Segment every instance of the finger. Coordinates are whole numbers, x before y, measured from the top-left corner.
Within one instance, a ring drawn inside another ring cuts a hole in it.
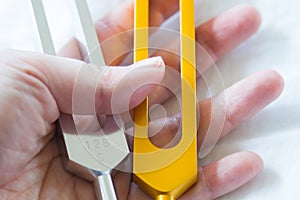
[[[131,174],[129,173],[123,172],[119,172],[113,177],[114,181],[114,186],[116,190],[117,194],[119,200],[126,200],[129,198],[127,198],[130,188],[131,178]]]
[[[103,48],[105,57],[109,56],[115,58],[119,56],[119,51],[124,53],[125,49],[132,49],[132,43],[133,31],[128,31],[134,29],[134,0],[126,0],[122,5],[118,7],[106,16],[100,19],[95,22],[95,26],[98,36],[100,42],[102,42],[113,36],[121,33],[125,33],[118,36],[114,42],[115,46],[113,49],[116,51],[116,45],[118,48],[118,52],[113,52],[110,44],[110,48]],[[150,0],[150,27],[157,27],[178,10],[179,5],[178,0],[170,0],[166,1],[156,0]],[[68,57],[77,59],[81,59],[81,55],[76,41],[77,40],[73,39],[69,42],[60,50],[59,55],[64,57]],[[114,55],[108,55],[112,52]],[[109,63],[113,63],[110,60]]]
[[[261,18],[259,12],[254,8],[248,5],[241,5],[231,9],[196,28],[196,37],[200,47],[204,47],[204,49],[200,48],[197,48],[197,57],[202,59],[197,59],[197,66],[199,66],[202,73],[218,59],[235,48],[257,31],[260,24]],[[126,54],[132,50],[133,45],[132,41],[133,31],[128,31],[133,29],[133,1],[127,1],[123,5],[110,14],[100,20],[96,21],[95,25],[100,42],[102,42],[114,35],[113,39],[105,43],[103,49],[106,59],[109,64],[117,64],[124,56],[124,52]],[[157,18],[161,18],[161,20],[153,20],[156,26],[158,26],[166,19],[178,10],[178,4],[174,2],[175,3],[166,3],[166,1],[158,1],[159,3],[154,2],[150,4],[153,7],[152,12],[154,12],[153,19]],[[164,50],[156,51],[152,56],[161,55],[168,66],[172,66],[179,71],[179,41],[175,41],[171,40],[170,45],[162,48]],[[81,59],[78,47],[75,40],[72,40],[61,50],[59,55],[72,58]],[[178,52],[176,53],[169,53],[171,52]],[[127,59],[131,61],[133,59]]]
[[[266,70],[254,74],[244,79],[227,89],[224,94],[220,94],[212,99],[203,100],[198,103],[200,114],[200,123],[198,129],[198,146],[200,147],[203,143],[204,139],[207,135],[214,140],[207,141],[205,145],[211,145],[212,142],[216,142],[218,138],[223,136],[230,132],[233,129],[251,117],[259,112],[273,101],[280,96],[284,85],[282,77],[277,72],[270,70]],[[180,132],[181,118],[180,113],[162,121],[161,119],[152,123],[152,127],[148,128],[152,135],[151,140],[155,145],[162,148],[168,145],[174,146],[180,139]],[[212,124],[216,124],[217,126],[221,126],[220,132],[208,132],[209,128]],[[159,130],[159,132],[153,132],[153,130]],[[221,108],[215,106],[221,106]]]
[[[235,190],[246,183],[252,179],[262,170],[263,166],[263,162],[259,156],[253,153],[247,152],[241,152],[228,156],[203,167],[200,167],[198,171],[198,179],[197,183],[179,198],[180,200],[189,199],[200,199],[207,200],[214,199]],[[137,185],[133,183],[130,190],[129,199],[151,199],[148,195],[143,192]]]
[[[4,59],[6,59],[8,64],[17,68],[21,71],[30,75],[42,82],[49,90],[55,99],[60,111],[67,113],[72,113],[72,100],[74,100],[73,89],[75,94],[74,84],[77,84],[82,94],[91,95],[95,100],[96,109],[98,113],[112,113],[112,108],[111,103],[113,99],[116,106],[115,112],[122,112],[136,106],[141,103],[146,96],[151,92],[154,84],[158,84],[162,79],[164,75],[164,63],[160,57],[145,60],[128,67],[107,67],[95,69],[89,65],[78,60],[68,59],[32,53],[27,53],[19,51],[7,51],[2,54]],[[9,60],[13,56],[21,60],[23,64],[16,66],[15,60]],[[85,100],[85,96],[79,96],[78,102]],[[89,73],[81,74],[83,69],[89,69]],[[79,84],[78,79],[82,76],[83,78]],[[89,105],[83,105],[83,112],[85,106],[89,107]],[[111,97],[116,94],[118,98]],[[139,88],[140,85],[144,87]],[[132,91],[131,93],[127,91]]]
[[[150,27],[159,27],[162,23],[176,12],[179,8],[179,1],[177,0],[170,0],[166,1],[156,0],[151,0],[150,3]]]
[[[233,191],[237,189],[251,180],[262,170],[263,166],[263,162],[259,156],[253,153],[249,152],[243,152],[239,153],[236,153],[221,159],[201,168],[200,169],[198,175],[198,181],[195,186],[194,186],[179,199],[204,199],[202,200],[214,199],[221,196]]]
[[[118,7],[109,14],[103,18],[96,21],[95,24],[98,31],[98,35],[100,40],[104,40],[113,35],[130,30],[134,29],[134,0],[126,0],[122,5]],[[150,27],[156,27],[160,26],[163,22],[178,10],[179,5],[178,0],[170,0],[166,1],[156,0],[151,0],[149,5],[150,7],[150,15],[149,13],[150,19]]]
[[[154,199],[152,198],[142,190],[141,189],[138,185],[133,182],[132,183],[130,189],[130,191],[128,195],[128,199],[131,200],[141,199],[144,200],[150,200]]]
[[[254,8],[248,5],[241,5],[233,8],[196,28],[197,50],[197,69],[199,73],[198,75],[205,71],[224,55],[240,45],[240,44],[246,40],[258,30],[261,20],[259,12]],[[167,66],[170,66],[180,72],[180,50],[179,39],[174,41],[171,41],[168,45],[153,53],[152,56],[160,55],[164,60]],[[169,98],[173,94],[165,88],[158,86],[157,88],[149,98],[150,104],[161,102]]]
[[[197,66],[201,66],[203,72],[211,63],[206,59],[211,59],[204,53],[208,52],[209,56],[215,61],[238,46],[244,41],[254,34],[258,30],[261,20],[260,14],[257,9],[251,6],[247,5],[240,5],[228,10],[214,18],[196,28],[196,39],[200,47],[205,49],[197,48],[198,60]],[[176,55],[168,53],[164,50],[163,51],[165,56],[163,56],[164,60],[169,61],[165,63],[170,66],[178,66],[179,62],[178,54]],[[175,47],[174,45],[174,41],[172,41],[170,47],[166,48],[171,52],[179,52],[179,41]],[[154,54],[154,56],[163,52],[159,51]],[[203,62],[203,57],[198,56],[204,56],[205,60]],[[202,52],[205,50],[207,52]]]
[[[134,25],[134,1],[132,0],[127,2],[107,16],[97,21],[96,21],[95,25],[99,40],[101,43],[103,54],[108,65],[119,65],[124,58],[128,56],[132,51],[133,47]],[[149,6],[150,4],[149,15],[149,27],[158,27],[167,18],[178,10],[178,0],[161,1],[157,0],[151,0]],[[131,64],[133,60],[131,56],[129,56],[129,63]]]
[[[261,21],[261,16],[257,9],[251,6],[247,5],[239,5],[227,11],[215,18],[209,21],[198,28],[196,34],[197,40],[201,45],[205,47],[206,51],[208,51],[213,58],[217,59],[229,52],[238,46],[244,41],[254,34],[259,28]]]
[[[217,96],[214,100],[216,105],[221,105],[225,103],[225,119],[221,134],[208,132],[210,124],[219,122],[223,116],[219,116],[217,114],[223,115],[217,109],[211,110],[213,105],[211,100],[205,100],[200,102],[199,104],[201,122],[198,131],[198,145],[211,145],[209,144],[202,144],[205,136],[208,134],[214,135],[215,134],[220,135],[221,137],[225,135],[245,121],[253,116],[259,112],[272,102],[279,97],[282,92],[284,85],[283,79],[276,71],[270,70],[266,70],[254,74],[244,79],[226,90],[224,100],[224,95]],[[211,116],[218,116],[214,118]]]

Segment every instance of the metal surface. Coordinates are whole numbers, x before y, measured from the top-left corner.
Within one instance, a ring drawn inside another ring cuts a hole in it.
[[[133,163],[134,181],[154,198],[158,200],[167,200],[176,199],[194,184],[197,180],[197,151],[196,136],[197,132],[196,107],[196,74],[195,51],[194,7],[194,0],[180,0],[181,48],[181,75],[182,97],[182,138],[178,145],[169,149],[161,149],[153,145],[148,137],[148,98],[135,110],[134,154]],[[147,52],[148,39],[149,1],[141,0],[135,0],[135,62],[148,57]]]
[[[77,121],[84,120],[90,118],[97,118],[97,115],[79,115],[81,114],[72,115],[61,113],[58,123],[58,130],[61,134],[63,138],[62,148],[65,155],[64,165],[67,170],[82,178],[94,183],[95,191],[98,199],[109,200],[117,199],[110,173],[125,160],[129,152],[126,139],[122,130],[117,128],[112,129],[108,132],[101,128],[100,124],[89,124],[92,126],[99,126],[98,130],[93,132],[83,131]],[[89,58],[89,61],[98,66],[104,66],[104,61],[101,50],[91,17],[85,0],[76,0],[76,3],[84,32],[84,40],[81,45],[86,46],[86,54]],[[40,35],[40,39],[45,53],[55,55],[55,51],[42,2],[41,0],[32,0],[32,4],[35,16]],[[97,87],[98,75],[94,69],[86,66],[81,72],[85,72],[77,77],[76,85],[80,85],[80,78],[86,78],[85,75],[91,75],[88,78],[95,82],[95,87]],[[75,84],[73,92],[77,93]],[[88,99],[88,102],[93,101],[94,99]],[[73,98],[73,102],[79,99]],[[94,104],[90,105],[94,110]]]
[[[42,0],[31,0],[33,9],[35,16],[38,29],[39,33],[40,36],[44,36],[41,39],[42,46],[44,53],[51,55],[56,55],[56,52],[53,43],[46,16]]]
[[[98,40],[97,34],[95,30],[94,25],[86,0],[75,0],[77,9],[81,24],[83,35],[79,35],[77,38],[79,42],[83,56],[83,59],[87,62],[92,63],[98,66],[105,66],[105,62],[104,58],[102,54],[101,47]]]
[[[111,200],[116,199],[116,194],[115,196],[114,188],[111,175],[109,174],[105,174],[98,176],[94,183],[96,193],[98,194],[98,198],[100,199],[100,195],[104,200]]]

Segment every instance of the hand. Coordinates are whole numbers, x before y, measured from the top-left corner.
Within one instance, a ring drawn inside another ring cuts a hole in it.
[[[69,199],[95,199],[93,188],[91,184],[70,174],[63,169],[54,131],[54,122],[59,118],[59,112],[71,113],[71,106],[72,90],[76,75],[83,63],[79,61],[23,52],[7,51],[9,52],[1,52],[1,85],[2,97],[0,101],[0,150],[0,194],[3,199],[46,199],[50,198]],[[227,193],[239,187],[254,177],[262,169],[262,161],[257,155],[247,152],[232,155],[210,164],[199,168],[199,179],[197,184],[182,197],[188,199],[212,199]],[[281,92],[283,85],[281,77],[274,71],[265,71],[256,74],[234,85],[225,92],[227,101],[225,108],[227,112],[227,117],[222,134],[223,135],[260,110],[275,99]],[[259,22],[258,14],[252,7],[244,6],[234,9],[197,28],[197,33],[200,43],[205,46],[215,59],[229,51],[257,30]],[[122,31],[132,28],[131,3],[126,4],[118,10],[96,23],[100,40]],[[107,71],[107,81],[101,87],[114,89],[114,84],[125,73],[133,69],[138,71],[147,66],[153,70],[143,70],[143,75],[140,80],[151,81],[158,83],[164,77],[164,66],[157,58],[154,63],[149,61],[140,67],[132,66],[123,70],[119,68],[112,68]],[[134,198],[141,199],[149,199],[135,184],[131,183],[130,174],[120,173],[115,176],[114,180],[120,199]],[[163,1],[152,1],[152,25],[157,26],[166,18],[175,12],[178,7],[176,3],[170,4]],[[198,131],[199,143],[205,134],[210,117],[210,99],[199,102],[202,120]],[[178,126],[178,115],[168,119],[163,131],[164,135],[159,134],[153,142],[159,145],[157,141],[162,141],[161,146],[172,137]],[[131,102],[130,108],[135,107],[154,88],[150,87],[145,90],[139,92]],[[64,49],[62,55],[80,59],[77,49],[71,47],[77,43],[71,42]],[[102,91],[99,102],[110,102],[109,89]],[[163,55],[165,61],[169,66],[171,60],[170,56]],[[135,84],[133,79],[128,81],[128,87]],[[230,21],[234,25],[222,26]],[[204,33],[206,39],[202,41]],[[170,66],[177,67],[176,63]],[[104,112],[109,114],[109,110]]]

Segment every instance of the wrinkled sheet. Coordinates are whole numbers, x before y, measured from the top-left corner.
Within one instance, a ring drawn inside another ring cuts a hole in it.
[[[228,86],[245,77],[259,70],[268,69],[274,69],[281,73],[285,80],[285,90],[281,97],[263,111],[236,129],[228,136],[218,143],[214,149],[202,162],[206,163],[219,158],[238,151],[253,151],[261,155],[265,163],[265,167],[262,173],[247,185],[232,193],[220,198],[234,200],[298,199],[298,182],[300,178],[300,125],[299,121],[300,117],[299,105],[300,101],[299,89],[300,81],[299,69],[300,45],[300,2],[295,0],[287,0],[283,1],[275,0],[202,0],[199,4],[197,16],[200,21],[204,21],[237,4],[245,3],[253,5],[261,11],[263,20],[261,28],[257,34],[217,63],[220,68],[225,85]],[[35,51],[41,51],[29,1],[11,0],[0,0],[0,24],[1,28],[0,41],[0,49],[12,48]],[[47,10],[51,17],[50,26],[55,26],[54,41],[58,49],[76,29],[72,24],[74,16],[74,7],[70,6],[70,1],[53,0],[47,1]],[[118,4],[119,0],[90,0],[90,4],[94,18],[99,17]],[[54,12],[60,4],[59,15]]]

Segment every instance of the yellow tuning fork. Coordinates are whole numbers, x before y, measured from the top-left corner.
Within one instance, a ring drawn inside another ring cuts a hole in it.
[[[182,136],[180,142],[174,147],[167,149],[161,149],[152,144],[148,135],[148,98],[140,105],[135,110],[135,118],[133,156],[133,165],[134,181],[151,196],[157,200],[172,200],[179,197],[197,181],[197,146],[196,137],[197,131],[196,108],[196,65],[194,15],[194,0],[180,0],[180,22],[181,32],[180,36],[181,50],[181,69],[182,115]],[[134,61],[137,62],[148,57],[148,42],[149,10],[149,0],[135,0],[135,22]]]

